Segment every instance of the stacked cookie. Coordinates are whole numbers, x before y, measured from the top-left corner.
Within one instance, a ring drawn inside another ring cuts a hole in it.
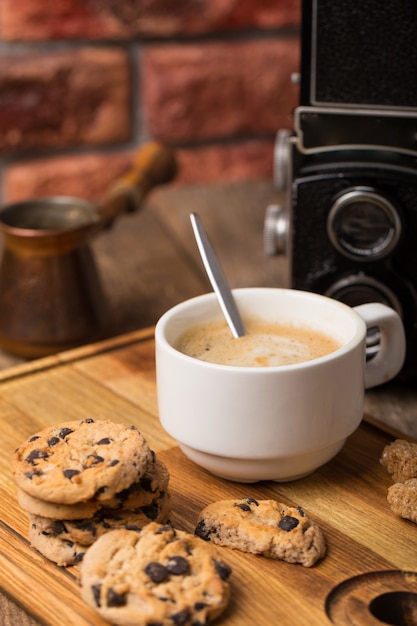
[[[411,521],[417,524],[417,443],[407,441],[402,439],[398,439],[385,447],[382,454],[381,461],[395,483],[388,488],[387,499],[388,503],[391,509],[395,514]]]
[[[15,451],[12,461],[13,474],[18,487],[18,503],[27,513],[30,521],[29,538],[33,546],[48,558],[59,565],[67,566],[79,563],[87,550],[100,536],[114,529],[139,529],[152,521],[167,522],[171,512],[171,500],[168,487],[169,473],[164,463],[157,458],[138,429],[110,421],[86,420],[62,423],[45,429],[32,436]]]

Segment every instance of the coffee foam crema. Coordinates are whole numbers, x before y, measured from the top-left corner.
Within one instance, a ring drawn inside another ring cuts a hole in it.
[[[245,320],[246,335],[237,339],[233,337],[227,324],[223,321],[209,322],[191,327],[180,336],[174,347],[182,353],[200,360],[218,364],[246,367],[261,367],[289,365],[312,360],[328,354],[336,350],[341,346],[340,342],[320,331],[303,326],[298,326],[290,324],[279,324],[253,318]]]

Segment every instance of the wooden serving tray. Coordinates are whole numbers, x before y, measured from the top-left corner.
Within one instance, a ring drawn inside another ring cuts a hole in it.
[[[391,481],[379,461],[383,447],[392,440],[392,436],[364,421],[335,459],[308,477],[291,483],[260,483],[253,485],[233,483],[214,477],[188,460],[159,425],[155,392],[153,332],[143,331],[11,369],[2,374],[0,389],[0,588],[41,624],[49,626],[105,626],[105,622],[80,599],[75,568],[59,568],[31,548],[27,540],[28,520],[16,502],[16,491],[10,470],[10,456],[23,439],[47,425],[67,420],[89,417],[114,420],[137,425],[169,469],[173,506],[172,522],[178,528],[193,532],[199,511],[210,501],[239,497],[272,498],[290,504],[300,505],[323,528],[329,550],[325,558],[310,569],[220,547],[222,558],[232,566],[232,600],[225,614],[215,623],[236,626],[316,625],[337,624],[373,625],[387,623],[387,616],[401,614],[407,602],[416,612],[417,574],[417,526],[392,514],[387,505],[386,494]]]

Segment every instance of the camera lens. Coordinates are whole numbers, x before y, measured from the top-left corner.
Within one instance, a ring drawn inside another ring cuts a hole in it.
[[[328,287],[325,292],[326,296],[339,300],[352,307],[371,302],[379,302],[391,307],[395,310],[402,316],[402,307],[398,298],[389,287],[372,277],[361,273],[357,273],[341,278]]]
[[[325,291],[325,295],[340,301],[352,307],[371,302],[379,302],[391,307],[402,317],[403,314],[402,307],[398,298],[388,287],[372,277],[361,274],[351,275],[340,279],[333,284]],[[378,327],[368,329],[366,341],[366,355],[368,360],[374,356],[378,352],[380,345],[380,332]]]
[[[375,260],[386,256],[395,246],[400,236],[401,230],[401,222],[397,212],[393,206],[386,198],[367,188],[356,188],[346,192],[337,198],[330,210],[327,222],[327,232],[332,243],[343,255],[356,260]]]

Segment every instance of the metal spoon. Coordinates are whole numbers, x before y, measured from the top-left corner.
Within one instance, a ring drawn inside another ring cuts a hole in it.
[[[237,338],[244,336],[246,331],[235,301],[222,269],[197,213],[191,213],[190,218],[194,234],[203,264],[211,284],[216,295],[223,313],[234,337]]]

